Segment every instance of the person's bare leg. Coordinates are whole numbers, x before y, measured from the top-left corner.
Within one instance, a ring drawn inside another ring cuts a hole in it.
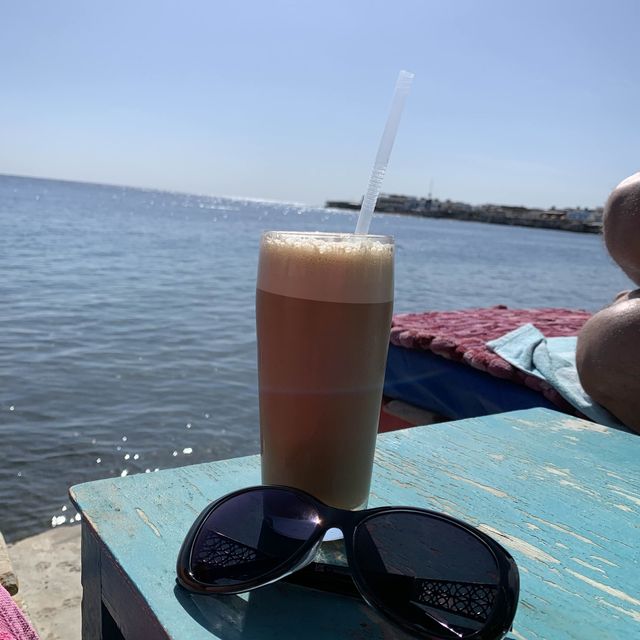
[[[640,171],[623,180],[611,193],[605,206],[603,217],[605,245],[611,256],[627,275],[636,285],[640,285]]]
[[[583,388],[594,400],[603,406],[628,427],[640,433],[640,289],[630,292],[623,292],[612,305],[600,311],[590,318],[579,333],[576,354],[577,371]]]

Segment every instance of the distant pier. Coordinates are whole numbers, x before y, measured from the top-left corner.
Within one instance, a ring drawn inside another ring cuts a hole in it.
[[[566,231],[599,234],[602,230],[602,209],[566,209],[558,210],[554,208],[548,210],[532,209],[520,206],[486,205],[473,206],[466,203],[443,201],[394,195],[384,195],[379,198],[375,210],[380,212],[421,217],[449,219],[507,225],[562,230]],[[325,207],[330,208],[357,210],[361,207],[360,202],[333,200],[326,202]]]

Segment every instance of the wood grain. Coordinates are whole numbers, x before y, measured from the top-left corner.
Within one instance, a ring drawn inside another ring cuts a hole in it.
[[[510,640],[601,640],[640,637],[640,555],[638,548],[640,497],[640,437],[543,409],[536,409],[420,427],[384,434],[379,437],[370,505],[413,505],[441,511],[470,522],[496,538],[514,555],[521,572],[521,598]],[[83,514],[83,527],[91,527],[103,548],[101,573],[108,571],[111,591],[133,587],[137,595],[135,610],[169,638],[191,639],[306,638],[397,638],[403,636],[362,603],[286,585],[276,585],[242,596],[213,597],[193,596],[175,586],[175,560],[183,538],[197,514],[212,500],[234,489],[259,483],[259,458],[254,456],[158,472],[98,481],[72,487],[70,495]],[[111,612],[122,630],[128,626],[117,617],[134,615],[125,609]]]

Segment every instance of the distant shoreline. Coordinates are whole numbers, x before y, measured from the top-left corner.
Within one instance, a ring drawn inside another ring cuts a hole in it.
[[[424,208],[425,199],[416,199],[403,196],[389,196],[381,195],[376,206],[376,212],[417,217],[448,219],[514,226],[519,226],[598,234],[602,233],[602,223],[560,217],[558,212],[547,212],[548,218],[527,215],[526,211],[535,211],[524,207],[499,207],[491,206],[490,210],[462,204],[463,208],[459,208],[460,203],[448,201],[439,203],[439,208]],[[60,183],[90,187],[123,189],[149,193],[155,193],[220,200],[243,201],[316,208],[321,209],[321,205],[312,205],[299,202],[285,201],[243,196],[216,196],[205,193],[188,192],[158,187],[106,183],[49,177],[0,173],[0,178],[53,183]],[[361,203],[347,201],[326,201],[324,208],[359,211]],[[416,203],[420,203],[418,209],[411,209]],[[518,213],[504,211],[519,209]]]
[[[549,229],[583,233],[601,234],[603,224],[563,218],[554,218],[530,217],[523,215],[513,215],[497,212],[481,210],[442,209],[413,211],[403,210],[385,206],[376,206],[376,212],[417,217],[447,219],[505,225]],[[346,201],[327,201],[325,208],[356,210],[360,209],[360,204]]]

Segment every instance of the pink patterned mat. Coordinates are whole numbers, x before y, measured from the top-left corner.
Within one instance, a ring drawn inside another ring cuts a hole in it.
[[[38,636],[4,587],[0,584],[0,640],[39,640]]]
[[[456,311],[397,314],[393,319],[390,339],[392,344],[410,349],[430,351],[440,356],[457,361],[494,376],[524,385],[540,392],[552,402],[566,411],[573,411],[569,404],[547,383],[535,377],[520,371],[485,346],[486,342],[497,338],[527,323],[534,324],[546,337],[575,336],[591,314],[585,311],[556,308],[526,309],[510,309],[502,304],[491,308],[468,309]]]

